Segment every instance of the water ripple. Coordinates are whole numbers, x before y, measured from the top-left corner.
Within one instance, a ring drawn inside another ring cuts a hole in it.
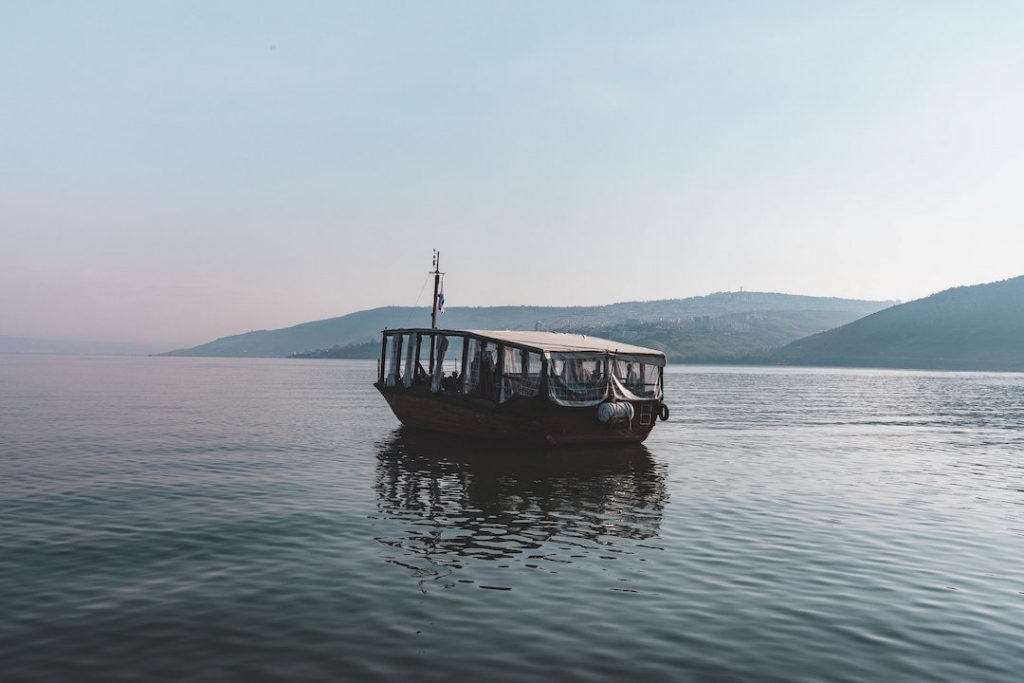
[[[371,386],[373,362],[209,359],[0,357],[0,681],[221,680],[500,680],[1017,681],[1024,652],[1024,375],[812,369],[669,368],[667,384],[673,420],[658,425],[644,448],[547,452],[426,435],[400,428]]]

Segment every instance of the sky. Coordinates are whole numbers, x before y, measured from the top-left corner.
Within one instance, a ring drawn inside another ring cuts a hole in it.
[[[0,335],[120,341],[177,347],[251,330],[275,328],[383,305],[430,305],[424,286],[433,247],[441,250],[448,305],[579,305],[695,296],[717,291],[750,290],[874,299],[913,299],[953,286],[1024,275],[1024,2],[599,2],[59,2],[0,2]]]

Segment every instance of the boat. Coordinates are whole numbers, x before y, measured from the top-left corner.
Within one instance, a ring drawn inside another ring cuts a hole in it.
[[[663,369],[667,359],[662,351],[586,335],[546,331],[438,329],[437,324],[439,279],[438,254],[434,254],[435,295],[430,328],[396,328],[383,330],[376,386],[400,422],[409,427],[452,434],[552,446],[639,443],[646,439],[658,420],[668,420],[669,408],[663,401]]]

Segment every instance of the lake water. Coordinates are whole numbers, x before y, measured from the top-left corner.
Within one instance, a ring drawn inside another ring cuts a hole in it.
[[[671,415],[641,448],[546,452],[405,432],[372,387],[373,362],[150,358],[0,357],[0,680],[465,681],[1019,681],[1024,669],[1024,375],[843,370],[669,367],[666,380]]]

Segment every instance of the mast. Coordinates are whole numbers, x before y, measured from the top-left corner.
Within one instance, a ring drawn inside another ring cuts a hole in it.
[[[431,318],[431,326],[433,330],[437,328],[436,322],[438,303],[438,297],[440,280],[439,261],[440,254],[438,250],[434,250],[433,262],[434,268],[433,272],[434,276],[434,283],[433,304]]]
[[[435,249],[433,253],[434,279],[434,283],[433,300],[431,318],[431,329],[437,329],[437,317],[438,299],[440,280],[439,261],[440,253]],[[431,377],[433,376],[435,361],[435,335],[430,335],[430,347],[429,370]]]

